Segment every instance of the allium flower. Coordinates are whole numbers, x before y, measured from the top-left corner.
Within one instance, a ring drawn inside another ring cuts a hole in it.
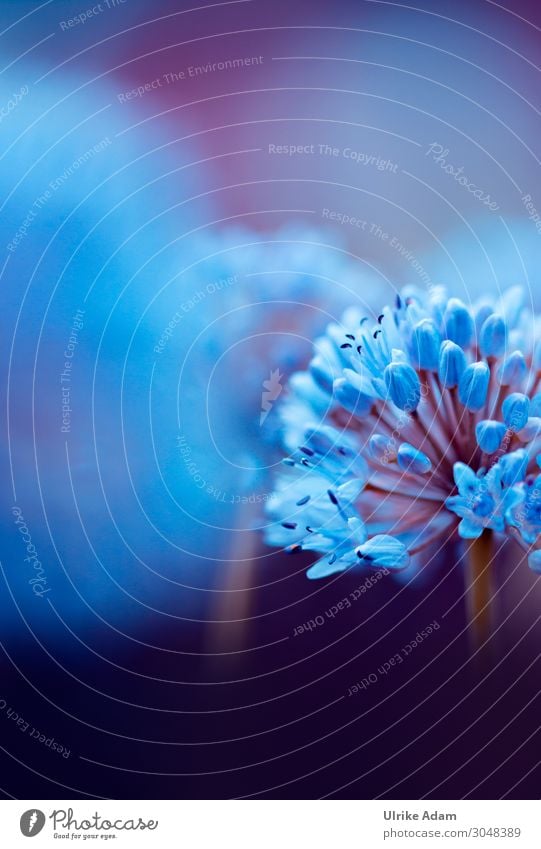
[[[310,578],[324,577],[360,565],[403,571],[411,556],[458,538],[475,541],[483,537],[483,552],[491,531],[515,539],[528,554],[531,569],[541,572],[541,454],[541,395],[537,393],[541,379],[539,320],[525,307],[522,290],[510,289],[490,307],[485,301],[470,308],[438,287],[427,293],[409,287],[397,296],[394,308],[385,307],[373,321],[352,308],[344,315],[341,324],[330,324],[324,337],[317,340],[309,370],[292,376],[289,395],[282,405],[285,442],[291,452],[268,510],[275,521],[267,530],[267,543],[295,552],[305,549],[321,555],[307,573]]]

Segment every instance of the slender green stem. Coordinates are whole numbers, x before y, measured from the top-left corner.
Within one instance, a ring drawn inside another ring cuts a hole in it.
[[[472,652],[476,652],[490,636],[492,631],[492,617],[493,611],[492,596],[493,592],[492,585],[493,535],[491,530],[485,530],[479,538],[473,541],[469,549],[469,563],[467,592],[468,615],[470,626],[470,635]]]

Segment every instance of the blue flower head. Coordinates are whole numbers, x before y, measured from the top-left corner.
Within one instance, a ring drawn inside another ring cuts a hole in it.
[[[516,289],[504,294],[498,303],[468,306],[438,287],[427,294],[411,288],[397,296],[395,307],[385,307],[373,320],[352,309],[317,342],[317,352],[307,372],[317,390],[312,401],[304,388],[300,405],[298,375],[282,405],[285,442],[293,450],[268,509],[273,522],[267,532],[267,541],[293,552],[305,549],[320,554],[308,577],[324,577],[350,569],[383,567],[398,572],[405,569],[411,556],[457,537],[471,541],[490,531],[511,538],[527,552],[531,569],[541,572],[541,396],[541,359],[538,343]],[[305,425],[310,424],[310,438],[298,443]]]

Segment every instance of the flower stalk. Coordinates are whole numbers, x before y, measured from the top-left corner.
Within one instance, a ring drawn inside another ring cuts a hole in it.
[[[471,648],[473,655],[491,638],[493,625],[493,566],[493,531],[485,530],[477,539],[473,540],[468,550],[468,561],[466,596]]]

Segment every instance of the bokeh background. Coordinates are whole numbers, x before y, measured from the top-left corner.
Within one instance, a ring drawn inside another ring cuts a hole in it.
[[[539,592],[534,575],[502,554],[497,563],[495,666],[483,672],[470,661],[466,632],[462,554],[432,562],[415,580],[378,582],[347,607],[338,605],[367,579],[363,572],[312,585],[303,574],[310,561],[265,548],[260,535],[275,468],[283,454],[276,406],[291,374],[308,363],[313,338],[350,303],[375,311],[403,285],[446,285],[467,302],[520,282],[539,307],[541,233],[532,215],[541,208],[539,176],[541,11],[535,3],[443,2],[232,0],[215,3],[128,0],[13,2],[0,9],[0,292],[2,407],[0,786],[4,798],[322,798],[537,798],[539,794]],[[385,663],[435,621],[438,627],[397,667]],[[444,170],[445,164],[461,171],[479,190],[476,196]],[[12,509],[25,518],[24,541]],[[263,392],[274,394],[264,417]],[[39,559],[41,584],[31,584]]]

